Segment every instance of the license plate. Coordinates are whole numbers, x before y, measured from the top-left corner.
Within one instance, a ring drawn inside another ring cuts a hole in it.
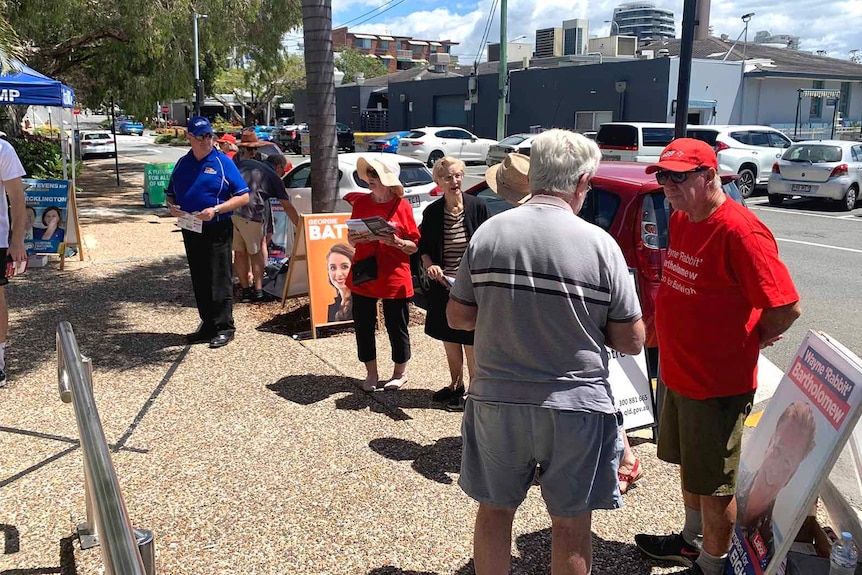
[[[620,161],[620,158],[615,156],[606,155],[602,155],[602,161]]]
[[[794,192],[810,192],[812,188],[812,185],[792,184],[791,187],[791,191]]]
[[[421,198],[418,196],[408,196],[407,198],[409,202],[412,207],[417,207],[421,205]]]

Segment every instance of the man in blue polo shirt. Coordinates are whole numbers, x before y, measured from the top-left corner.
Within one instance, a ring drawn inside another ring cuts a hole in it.
[[[183,228],[182,233],[201,324],[197,331],[187,336],[187,343],[202,343],[208,341],[211,348],[223,347],[232,340],[235,330],[232,312],[232,273],[231,252],[233,236],[232,212],[248,203],[248,187],[234,162],[213,147],[213,131],[209,121],[202,117],[191,117],[186,134],[192,150],[177,161],[166,191],[167,201],[171,215],[178,217],[192,215],[202,221],[201,231]]]

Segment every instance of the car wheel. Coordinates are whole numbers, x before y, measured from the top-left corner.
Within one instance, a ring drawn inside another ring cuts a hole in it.
[[[858,198],[858,190],[854,184],[848,190],[843,200],[841,206],[844,211],[850,211],[854,209]]]
[[[785,196],[780,194],[768,194],[768,201],[770,206],[780,207],[783,203]]]
[[[754,172],[751,168],[745,167],[738,172],[739,177],[736,183],[743,198],[749,198],[754,192],[756,180],[756,176]]]
[[[434,164],[440,159],[444,157],[444,153],[438,150],[434,150],[429,156],[427,164],[428,168],[433,168]]]

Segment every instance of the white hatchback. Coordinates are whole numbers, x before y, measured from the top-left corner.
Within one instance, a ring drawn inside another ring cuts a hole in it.
[[[417,225],[421,223],[423,210],[435,199],[430,193],[436,188],[430,171],[422,162],[395,155],[400,167],[400,180],[404,188],[405,198],[411,205]],[[338,183],[338,198],[334,212],[352,212],[351,203],[344,197],[351,193],[369,193],[367,183],[360,178],[356,170],[356,164],[361,156],[368,160],[385,158],[391,161],[394,154],[369,152],[361,153],[343,153],[338,155],[339,178]],[[297,165],[283,177],[291,202],[300,214],[312,214],[311,186],[310,176],[312,164],[310,160],[305,160]]]
[[[116,149],[114,137],[109,131],[103,130],[96,130],[94,131],[82,131],[80,134],[80,147],[81,159],[85,159],[89,156],[102,155],[106,155],[112,158],[116,153]]]
[[[496,140],[480,138],[462,128],[456,127],[425,127],[411,130],[409,134],[400,140],[398,154],[418,160],[430,167],[439,159],[445,156],[457,158],[466,163],[471,162],[485,163],[490,146],[496,144]]]

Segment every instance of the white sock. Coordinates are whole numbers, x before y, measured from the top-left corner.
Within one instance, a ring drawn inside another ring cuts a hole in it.
[[[5,352],[7,343],[5,342],[0,342],[0,369],[4,369],[5,371]]]
[[[685,523],[681,534],[684,540],[690,545],[697,546],[696,541],[701,538],[703,533],[702,522],[702,515],[700,510],[684,506],[685,512]]]
[[[702,550],[696,562],[703,572],[704,575],[723,575],[725,572],[725,566],[728,554],[726,553],[720,557],[713,556]]]

